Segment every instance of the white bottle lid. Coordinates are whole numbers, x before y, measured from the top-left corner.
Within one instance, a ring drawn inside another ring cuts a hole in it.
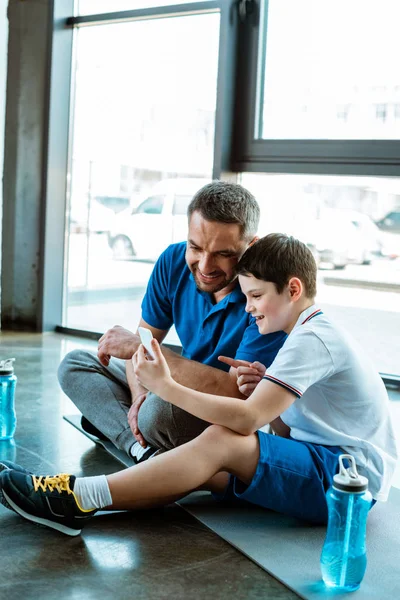
[[[368,479],[358,473],[355,460],[353,456],[349,454],[343,454],[339,456],[340,472],[333,476],[333,487],[342,491],[357,493],[368,489]],[[346,460],[350,463],[350,467],[346,468],[344,465],[344,460]]]
[[[15,358],[11,358],[0,361],[0,375],[6,375],[13,374],[14,372],[13,362],[15,361]]]

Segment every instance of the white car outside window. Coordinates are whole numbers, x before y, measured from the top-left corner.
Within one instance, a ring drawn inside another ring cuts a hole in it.
[[[186,240],[188,228],[187,219],[187,208],[195,193],[210,180],[203,179],[183,179],[165,180],[155,185],[152,191],[153,193],[142,201],[134,209],[130,208],[121,212],[116,216],[108,238],[115,259],[133,259],[156,261],[159,256],[168,245]]]

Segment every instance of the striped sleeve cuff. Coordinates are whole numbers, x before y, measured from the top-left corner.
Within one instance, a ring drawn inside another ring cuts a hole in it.
[[[268,380],[286,389],[296,396],[297,398],[301,398],[302,396],[302,392],[301,392],[292,386],[272,376],[267,374],[262,378]]]

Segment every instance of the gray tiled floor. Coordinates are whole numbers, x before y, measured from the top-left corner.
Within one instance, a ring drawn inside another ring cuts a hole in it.
[[[0,554],[1,558],[0,597],[10,600],[25,598],[87,600],[98,599],[173,600],[232,599],[260,600],[265,598],[290,599],[298,597],[174,504],[163,509],[138,513],[100,514],[84,529],[81,537],[71,538],[27,522],[0,506]],[[15,367],[18,380],[16,403],[18,422],[14,445],[0,441],[0,458],[14,460],[29,469],[41,472],[72,472],[78,475],[94,475],[119,470],[121,465],[62,419],[62,415],[77,411],[59,389],[56,374],[61,357],[71,349],[80,346],[96,348],[94,343],[55,334],[4,334],[0,335],[0,354],[2,358],[13,356],[17,359]]]

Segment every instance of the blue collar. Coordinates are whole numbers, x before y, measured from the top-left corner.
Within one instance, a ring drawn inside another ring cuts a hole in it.
[[[226,296],[220,301],[216,305],[214,302],[211,294],[202,290],[198,289],[196,282],[194,278],[193,273],[190,272],[190,278],[195,286],[197,294],[198,293],[204,297],[210,305],[215,306],[215,308],[220,307],[220,309],[224,308],[228,303],[245,303],[245,297],[240,287],[238,280],[233,290]]]

